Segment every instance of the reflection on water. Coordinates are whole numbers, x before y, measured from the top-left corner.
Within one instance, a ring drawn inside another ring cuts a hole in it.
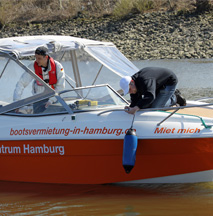
[[[148,215],[160,215],[165,216],[178,215],[212,215],[213,207],[213,183],[179,184],[145,184],[107,185],[64,185],[48,184],[0,182],[0,214],[3,215],[110,215],[125,216]]]

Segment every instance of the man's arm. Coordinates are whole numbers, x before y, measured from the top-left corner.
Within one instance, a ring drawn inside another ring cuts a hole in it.
[[[134,96],[134,94],[130,95],[131,97],[131,103],[130,107],[138,106],[141,109],[150,107],[154,100],[155,100],[156,96],[156,81],[154,79],[150,78],[143,81],[143,90],[142,92],[143,96],[136,93]]]
[[[29,73],[25,72],[24,72],[17,83],[14,91],[13,97],[13,101],[16,101],[21,99],[22,94],[24,90],[24,88],[25,88],[30,84],[33,79],[33,78]],[[30,63],[29,68],[32,69],[32,64],[31,65]]]
[[[57,78],[57,82],[55,86],[55,91],[58,92],[59,92],[65,89],[65,72],[63,66],[58,62],[56,62],[56,68]]]

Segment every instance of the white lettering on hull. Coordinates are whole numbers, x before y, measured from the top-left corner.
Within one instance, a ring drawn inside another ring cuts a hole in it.
[[[65,153],[65,151],[64,146],[48,146],[44,144],[39,146],[35,146],[28,144],[23,144],[22,147],[18,146],[9,146],[1,145],[0,148],[0,154],[55,154],[64,155]]]
[[[23,148],[23,153],[32,154],[57,154],[64,155],[64,146],[46,146],[44,143],[43,146],[30,146],[29,144],[25,145],[24,143]]]

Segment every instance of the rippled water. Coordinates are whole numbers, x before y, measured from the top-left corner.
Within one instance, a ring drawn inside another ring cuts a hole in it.
[[[194,215],[192,216],[211,216],[213,211],[213,183],[179,184],[151,184],[129,185],[119,186],[121,185],[65,185],[45,184],[23,183],[0,182],[0,215],[85,215],[134,216],[140,215],[153,216],[157,215],[164,216],[186,216]]]

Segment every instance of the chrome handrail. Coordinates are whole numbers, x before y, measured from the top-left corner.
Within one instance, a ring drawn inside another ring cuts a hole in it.
[[[144,112],[153,111],[161,111],[172,110],[176,110],[178,111],[179,109],[192,108],[198,107],[213,106],[213,103],[209,103],[209,104],[191,105],[186,106],[170,107],[154,108],[148,108],[137,110],[140,111],[146,111]],[[126,111],[126,109],[113,109],[109,110],[106,110],[97,114],[99,116],[105,113],[115,111]]]

